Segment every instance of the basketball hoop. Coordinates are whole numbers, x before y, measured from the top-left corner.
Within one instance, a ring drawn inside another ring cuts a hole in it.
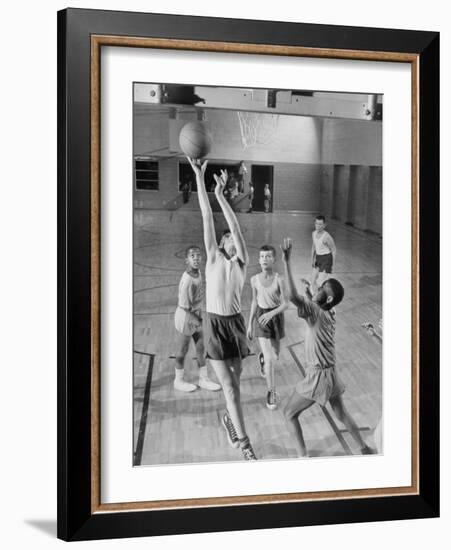
[[[244,149],[252,147],[256,145],[264,145],[270,143],[274,138],[278,125],[279,119],[279,115],[275,114],[260,113],[245,111],[238,111],[237,113],[240,127],[242,142]]]

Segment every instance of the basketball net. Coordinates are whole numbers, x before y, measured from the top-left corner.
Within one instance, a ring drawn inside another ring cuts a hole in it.
[[[239,121],[242,141],[244,149],[252,147],[256,145],[263,145],[271,142],[275,135],[278,125],[280,115],[274,114],[259,113],[246,111],[238,111],[237,113]]]

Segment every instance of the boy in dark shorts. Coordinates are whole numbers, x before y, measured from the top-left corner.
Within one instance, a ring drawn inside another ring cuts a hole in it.
[[[184,366],[185,358],[188,352],[191,338],[196,348],[197,361],[199,369],[199,387],[211,391],[220,391],[220,386],[208,378],[205,356],[202,326],[202,314],[201,307],[204,293],[202,276],[200,270],[202,258],[200,247],[193,245],[187,248],[185,252],[185,260],[187,267],[180,280],[178,294],[178,303],[174,318],[176,333],[176,350],[174,389],[183,392],[190,392],[197,389],[197,385],[187,382],[184,378]]]
[[[205,187],[205,174],[207,160],[201,165],[199,161],[188,158],[196,177],[198,192],[198,197],[203,223],[204,239],[207,256],[205,273],[206,283],[206,329],[207,355],[223,390],[228,409],[222,417],[222,423],[227,435],[229,444],[235,448],[240,447],[245,460],[257,460],[246,432],[240,394],[240,379],[242,368],[242,360],[250,353],[247,344],[245,323],[241,311],[241,295],[246,276],[246,269],[248,262],[248,252],[236,216],[224,196],[228,178],[227,171],[222,170],[220,176],[214,175],[216,183],[215,196],[227,222],[228,230],[224,233],[218,246],[216,239],[212,210]]]
[[[316,292],[317,289],[331,273],[336,260],[336,248],[334,240],[326,230],[325,216],[319,215],[315,219],[315,229],[312,233],[312,272],[311,283],[312,291]]]
[[[343,423],[359,446],[362,454],[374,454],[375,451],[364,442],[357,425],[345,407],[342,398],[345,388],[336,371],[335,362],[335,332],[336,316],[334,307],[340,303],[344,295],[344,289],[338,280],[332,278],[325,281],[312,296],[300,296],[297,291],[291,270],[290,259],[292,248],[291,239],[284,239],[282,247],[288,293],[288,299],[298,308],[298,315],[306,321],[305,345],[306,367],[305,377],[297,384],[285,407],[284,412],[290,431],[294,437],[299,455],[303,457],[308,456],[300,421],[300,414],[316,402],[324,407],[328,401],[339,421]]]
[[[267,389],[266,406],[271,410],[277,409],[277,401],[275,387],[274,364],[278,360],[280,351],[280,341],[284,336],[284,311],[288,306],[284,298],[282,278],[273,269],[276,257],[275,248],[269,245],[263,245],[259,252],[259,262],[262,272],[252,277],[250,281],[252,290],[252,301],[247,333],[248,338],[252,341],[254,334],[254,322],[257,321],[255,333],[262,351],[259,355],[260,368],[262,376],[266,379]]]

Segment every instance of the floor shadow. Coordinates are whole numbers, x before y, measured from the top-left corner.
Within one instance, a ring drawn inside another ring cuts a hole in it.
[[[26,519],[25,523],[37,529],[46,534],[56,538],[57,534],[57,523],[56,519],[54,520],[38,519]]]

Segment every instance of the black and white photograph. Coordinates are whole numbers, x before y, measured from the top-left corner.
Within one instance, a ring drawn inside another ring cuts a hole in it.
[[[451,217],[451,164],[448,159],[451,142],[451,31],[446,3],[415,1],[406,5],[386,0],[370,5],[354,0],[314,3],[168,0],[164,3],[113,0],[36,2],[7,3],[2,12],[2,212],[0,218],[2,241],[2,546],[8,549],[59,550],[64,541],[83,542],[83,550],[174,550],[289,549],[378,550],[395,547],[422,550],[449,537],[451,518],[451,437],[449,284]]]
[[[382,236],[383,206],[383,95],[376,90],[346,93],[323,90],[270,89],[141,82],[133,82],[133,155],[130,182],[133,192],[133,466],[141,466],[319,458],[383,454],[383,377],[382,344],[383,323]]]

